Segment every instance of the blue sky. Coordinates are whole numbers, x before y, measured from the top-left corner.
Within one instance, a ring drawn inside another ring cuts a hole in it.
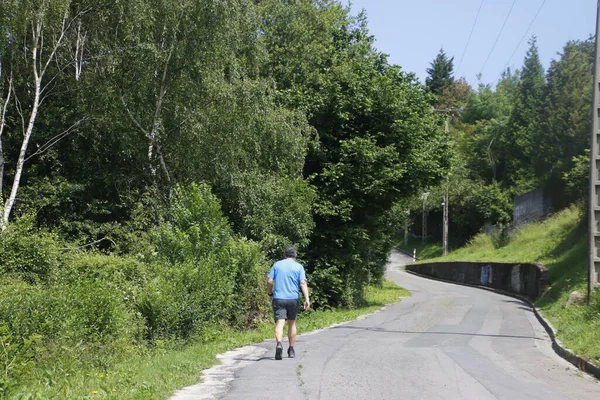
[[[473,34],[459,69],[459,64],[482,0],[352,0],[352,13],[356,15],[363,7],[367,12],[370,33],[375,36],[377,49],[389,55],[389,62],[402,66],[404,71],[415,72],[422,82],[426,76],[426,69],[442,47],[449,56],[454,56],[455,77],[465,77],[470,84],[477,84],[477,73],[482,72],[482,82],[494,84],[507,64],[512,68],[521,68],[528,45],[528,40],[536,34],[541,60],[546,70],[568,40],[586,40],[595,30],[597,0],[507,0],[484,0]],[[522,43],[517,46],[543,3],[542,8]],[[498,41],[487,62],[485,62],[497,37]],[[498,36],[506,19],[506,24],[498,39]],[[348,4],[348,0],[343,0],[343,4]]]

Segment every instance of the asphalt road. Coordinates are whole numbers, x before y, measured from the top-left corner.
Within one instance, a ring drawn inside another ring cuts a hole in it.
[[[298,337],[295,359],[274,360],[274,341],[268,341],[230,357],[235,365],[229,372],[230,379],[221,370],[210,378],[220,389],[207,397],[206,385],[199,385],[193,390],[182,393],[175,399],[193,399],[213,397],[231,400],[247,399],[428,399],[541,399],[547,400],[560,399],[600,399],[600,383],[579,371],[556,355],[551,348],[551,342],[529,307],[518,300],[484,290],[434,281],[410,275],[399,268],[411,259],[395,252],[388,267],[388,278],[411,291],[412,296],[364,319]]]

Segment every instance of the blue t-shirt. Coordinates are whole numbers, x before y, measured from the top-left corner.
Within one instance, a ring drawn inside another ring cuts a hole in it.
[[[299,285],[301,280],[306,280],[304,267],[299,263],[291,259],[283,259],[273,264],[268,277],[274,280],[274,285],[275,285],[273,298],[280,299],[299,299],[300,291]]]

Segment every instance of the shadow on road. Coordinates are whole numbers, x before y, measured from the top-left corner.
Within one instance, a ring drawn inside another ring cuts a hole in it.
[[[521,339],[533,339],[538,340],[545,341],[548,339],[532,336],[506,335],[494,334],[486,334],[463,332],[455,332],[433,331],[426,331],[422,332],[410,331],[390,330],[381,328],[370,328],[360,327],[348,325],[333,327],[330,329],[351,329],[385,333],[415,334],[424,335],[456,335],[463,336],[486,337],[504,338]]]

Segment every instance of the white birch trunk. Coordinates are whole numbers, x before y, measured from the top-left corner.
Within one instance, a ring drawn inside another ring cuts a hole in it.
[[[15,174],[10,194],[4,206],[2,225],[3,229],[7,225],[9,217],[13,207],[19,187],[22,174],[25,162],[25,158],[29,142],[38,113],[41,87],[41,77],[36,77],[35,82],[35,89],[34,100],[31,113],[24,136],[16,167]]]
[[[2,193],[5,161],[3,151],[3,146],[2,137],[6,124],[6,112],[11,96],[13,88],[12,83],[12,71],[8,84],[8,88],[5,101],[4,101],[0,115],[0,199],[3,198]],[[0,226],[3,226],[2,220],[0,217]],[[0,74],[0,80],[1,78],[1,72]]]
[[[44,63],[42,58],[44,49],[43,22],[41,19],[36,21],[32,24],[32,45],[31,52],[34,82],[34,96],[26,129],[24,131],[24,135],[16,166],[14,178],[9,196],[6,200],[4,206],[0,221],[0,227],[3,231],[7,227],[10,215],[16,199],[25,163],[27,151],[37,117],[41,100],[42,92],[42,82],[46,71],[51,62],[55,59],[56,54],[64,39],[67,27],[67,20],[66,15],[63,19],[60,34],[53,46],[47,59]]]
[[[75,78],[78,82],[81,76],[83,65],[83,57],[84,47],[86,39],[86,34],[82,32],[81,21],[79,21],[77,31],[77,39],[76,41],[74,66],[75,70]]]
[[[140,122],[133,114],[129,108],[123,96],[121,96],[121,101],[131,120],[146,137],[148,140],[148,162],[152,178],[156,183],[157,173],[157,160],[158,165],[161,169],[168,184],[171,185],[171,178],[162,153],[159,140],[160,132],[160,121],[164,99],[168,89],[167,77],[169,64],[174,51],[176,36],[175,36],[169,50],[163,69],[159,87],[157,89],[156,101],[151,125],[150,129],[144,128]],[[161,43],[161,48],[164,47],[164,43]],[[157,71],[154,75],[158,75]]]

